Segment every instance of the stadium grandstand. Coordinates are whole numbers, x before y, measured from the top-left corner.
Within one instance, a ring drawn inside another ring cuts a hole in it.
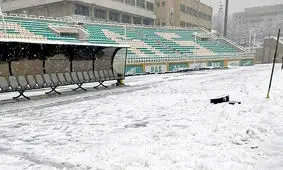
[[[9,16],[5,15],[0,25],[0,37],[6,39],[20,39],[37,40],[61,42],[67,42],[103,44],[107,45],[116,44],[126,44],[131,46],[127,52],[127,74],[141,74],[147,72],[158,72],[162,73],[175,71],[181,69],[200,67],[225,67],[231,65],[253,65],[253,58],[240,47],[225,38],[216,37],[207,30],[203,28],[192,28],[166,27],[148,27],[137,25],[129,25],[105,22],[78,23],[77,21],[72,22],[41,17],[39,18],[34,18],[23,15],[18,16],[14,15]]]
[[[236,44],[224,37],[218,37],[210,33],[212,8],[196,0],[191,2],[185,1],[181,1],[127,0],[75,0],[77,1],[51,0],[44,1],[36,0],[32,0],[28,3],[18,0],[6,0],[2,2],[4,14],[0,26],[0,37],[6,39],[22,39],[58,42],[87,43],[110,45],[129,45],[127,52],[127,63],[126,74],[163,73],[172,72],[184,69],[193,69],[201,67],[226,67],[232,65],[253,65],[253,56]],[[164,14],[160,13],[163,8],[170,9]],[[154,22],[158,22],[156,27]]]

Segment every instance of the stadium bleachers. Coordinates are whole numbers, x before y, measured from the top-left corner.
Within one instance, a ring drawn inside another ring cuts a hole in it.
[[[97,44],[128,44],[132,47],[128,51],[128,58],[141,57],[172,57],[180,55],[185,56],[193,56],[198,57],[220,55],[224,53],[229,53],[244,52],[228,42],[218,40],[210,36],[204,39],[196,36],[196,34],[202,34],[204,33],[201,29],[193,28],[195,29],[169,28],[146,27],[131,25],[127,25],[127,28],[123,25],[104,23],[90,23],[84,24],[79,28],[83,28],[89,35],[86,40],[78,39],[75,35],[59,34],[50,28],[50,26],[58,26],[79,27],[75,24],[62,21],[43,19],[37,19],[17,17],[13,16],[14,17],[5,16],[6,33],[5,37],[19,39],[19,38],[41,40],[53,40],[69,42],[77,42],[86,41]],[[0,37],[4,37],[4,26],[3,22],[0,26]]]
[[[127,28],[120,26],[90,24],[85,27],[91,36],[89,40],[91,42],[110,43],[125,44],[129,44],[131,47],[128,52],[128,57],[135,56],[161,56],[159,57],[178,54],[189,56],[208,56],[217,55],[225,53],[232,53],[239,52],[239,50],[230,44],[210,38],[207,39],[195,38],[194,33],[202,32],[197,29],[192,29],[194,30],[163,28],[159,29],[151,27],[143,27],[127,26]]]

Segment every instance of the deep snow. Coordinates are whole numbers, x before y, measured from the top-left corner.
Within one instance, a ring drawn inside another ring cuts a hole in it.
[[[129,87],[87,92],[44,98],[38,97],[33,100],[0,105],[0,169],[116,169],[227,169],[231,170],[236,169],[283,169],[283,72],[278,64],[275,71],[270,100],[265,99],[269,80],[271,65],[256,65],[258,66],[230,69],[231,70],[197,72],[193,73],[141,76],[127,78],[125,82]],[[213,105],[209,103],[210,98],[228,93],[231,99],[241,101],[242,105],[233,105],[225,104]],[[16,94],[0,94],[0,99],[6,99]],[[42,90],[26,94],[31,95],[42,93]]]

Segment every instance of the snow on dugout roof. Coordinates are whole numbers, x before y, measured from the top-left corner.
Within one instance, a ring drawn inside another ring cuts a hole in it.
[[[25,43],[42,44],[59,45],[70,45],[87,46],[91,46],[108,47],[125,48],[130,48],[130,45],[118,44],[99,44],[84,42],[77,43],[73,42],[67,42],[52,40],[43,40],[45,41],[40,40],[36,40],[20,39],[12,39],[0,38],[0,42],[16,42]]]

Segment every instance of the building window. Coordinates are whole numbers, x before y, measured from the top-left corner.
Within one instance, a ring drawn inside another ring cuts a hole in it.
[[[147,6],[146,4],[148,10],[153,11],[154,11],[154,4],[149,2],[146,2]]]
[[[186,23],[182,21],[180,23],[180,27],[185,27],[186,25]]]
[[[141,24],[141,18],[139,17],[133,17],[133,24]]]
[[[162,4],[163,8],[165,5],[165,1],[163,1]]]
[[[94,15],[96,18],[105,19],[106,19],[106,11],[101,9],[94,9]]]
[[[145,8],[145,0],[136,0],[137,4],[137,7],[144,8]]]
[[[186,9],[185,5],[181,4],[180,3],[180,8],[181,12],[186,13]]]
[[[197,10],[193,9],[192,8],[193,13],[192,11],[193,15],[193,16],[197,16]]]
[[[186,12],[187,14],[191,14],[191,8],[187,7]]]
[[[128,15],[124,15],[123,13],[122,18],[122,22],[125,23],[131,23],[131,17]]]
[[[126,4],[130,5],[135,6],[135,0],[125,0],[125,4]]]
[[[204,13],[195,9],[188,7],[184,6],[186,5],[180,4],[180,8],[181,12],[188,14],[186,15],[191,15],[196,17],[200,17],[199,18],[204,20],[211,21],[212,17],[211,19],[211,16]]]
[[[145,25],[153,25],[153,20],[149,18],[144,18],[143,23]]]
[[[89,7],[87,6],[82,5],[78,4],[76,4],[75,14],[78,15],[89,16]]]
[[[124,0],[112,0],[114,1],[118,1],[119,2],[124,3]]]
[[[156,6],[159,7],[160,7],[160,2],[156,2]]]
[[[160,20],[156,20],[156,25],[159,26],[160,26]]]
[[[119,22],[119,13],[111,11],[109,13],[109,20],[117,22]]]

